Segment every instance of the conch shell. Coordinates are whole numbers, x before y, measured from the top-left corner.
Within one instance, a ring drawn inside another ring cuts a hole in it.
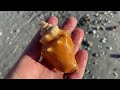
[[[58,26],[54,26],[45,22],[46,21],[41,21],[40,25],[41,27],[41,33],[40,33],[42,37],[40,41],[42,44],[42,51],[41,53],[43,57],[48,63],[49,64],[58,70],[65,73],[71,73],[77,69],[78,69],[78,67],[77,63],[75,59],[74,52],[74,48],[72,40],[68,31],[62,30],[59,29]]]

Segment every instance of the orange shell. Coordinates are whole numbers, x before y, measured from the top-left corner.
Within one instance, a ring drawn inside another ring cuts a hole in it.
[[[41,42],[43,46],[42,47],[42,52],[41,52],[44,59],[52,66],[58,70],[59,70],[65,73],[71,73],[77,69],[78,69],[78,67],[77,63],[75,59],[74,52],[74,48],[72,40],[69,33],[67,31],[63,30],[61,30],[56,26],[49,25],[49,24],[43,21],[41,23],[41,33],[42,31],[41,35],[42,37],[40,41]]]

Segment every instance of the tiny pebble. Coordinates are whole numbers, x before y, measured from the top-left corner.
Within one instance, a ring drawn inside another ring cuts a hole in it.
[[[106,53],[103,51],[100,53],[104,55]]]
[[[107,47],[107,49],[112,50],[112,49],[111,45],[110,47]]]
[[[98,21],[98,23],[101,23],[103,19],[101,16]]]
[[[96,30],[92,30],[92,34],[96,34]]]
[[[2,32],[0,32],[0,36],[2,36]]]
[[[16,32],[19,33],[20,31],[20,29],[17,29]]]
[[[114,17],[112,14],[111,17]]]
[[[107,13],[108,12],[104,12],[105,16]]]
[[[110,23],[112,21],[108,20],[107,23]]]
[[[36,24],[32,24],[32,27],[36,26],[34,25]]]
[[[111,36],[113,36],[114,38],[115,34],[113,32]]]
[[[92,79],[95,79],[95,76],[91,76]]]
[[[97,46],[98,48],[102,48],[102,46],[98,45]]]
[[[106,18],[103,20],[106,22],[108,22],[108,19]]]
[[[97,26],[96,29],[99,30],[100,28],[100,26]]]
[[[102,30],[105,30],[105,27],[104,26],[100,26],[101,31]]]
[[[90,47],[88,47],[85,49],[89,51],[90,49]]]
[[[83,79],[88,79],[85,77],[83,77]]]
[[[96,53],[92,53],[94,54],[92,56],[96,57],[100,56]]]
[[[99,20],[102,20],[104,18],[100,17]]]
[[[99,13],[96,13],[95,16],[98,17],[99,15]]]
[[[13,34],[13,31],[10,31],[10,34]]]
[[[110,16],[113,16],[112,12],[111,14],[110,12]]]
[[[9,38],[10,37],[5,38],[8,40]]]
[[[87,41],[87,42],[90,47],[93,46],[93,43],[89,41]]]
[[[106,23],[102,23],[103,26],[106,26]]]
[[[87,30],[85,33],[86,34],[88,34]]]
[[[19,24],[15,23],[14,26],[17,26]]]
[[[101,41],[102,43],[106,43],[107,39],[106,38],[102,38]]]
[[[113,75],[116,77],[118,77],[118,74],[115,72],[113,72]]]
[[[100,45],[97,45],[98,48],[100,48]]]
[[[84,38],[83,41],[86,41],[88,39]]]
[[[97,65],[97,62],[93,62],[94,65]]]
[[[96,37],[99,37],[99,35],[96,35]]]
[[[94,25],[98,23],[98,21],[96,19],[93,23]]]
[[[85,15],[88,17],[91,15],[87,14]]]
[[[111,13],[111,11],[108,11],[108,13]]]
[[[84,71],[88,74],[90,71],[87,69]]]
[[[100,77],[97,77],[97,79],[100,79]]]
[[[9,42],[9,45],[13,44],[11,43],[13,42]]]

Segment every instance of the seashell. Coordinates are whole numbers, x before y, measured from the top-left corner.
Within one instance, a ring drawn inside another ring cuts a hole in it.
[[[71,73],[77,69],[78,69],[78,66],[76,60],[75,61],[74,48],[73,43],[69,33],[66,29],[66,32],[65,30],[61,30],[57,27],[59,26],[54,26],[43,21],[42,20],[40,24],[41,28],[41,33],[40,33],[42,37],[40,41],[42,44],[42,49],[41,53],[43,57],[48,63],[49,64],[58,70],[65,73]]]

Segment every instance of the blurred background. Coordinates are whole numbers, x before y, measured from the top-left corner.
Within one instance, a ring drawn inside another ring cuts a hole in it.
[[[78,24],[77,26],[83,29],[85,33],[85,37],[83,41],[81,49],[82,48],[88,50],[89,54],[89,58],[84,76],[84,79],[120,79],[120,12],[118,11],[0,11],[0,79],[4,78],[4,77],[17,60],[36,33],[39,29],[39,22],[44,19],[46,19],[50,16],[57,16],[59,20],[59,27],[63,23],[66,18],[70,16],[74,16],[78,20]]]

